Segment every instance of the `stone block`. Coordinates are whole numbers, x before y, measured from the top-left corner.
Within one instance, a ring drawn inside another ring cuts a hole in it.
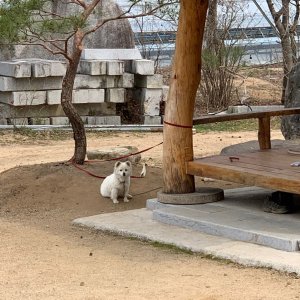
[[[119,86],[120,76],[106,76],[106,81],[105,88],[115,88]]]
[[[66,67],[65,63],[59,61],[49,60],[42,60],[36,59],[38,60],[31,60],[32,76],[37,78],[42,77],[50,77],[50,76],[54,77],[59,76],[61,77],[65,75],[66,71]]]
[[[46,63],[42,61],[36,61],[32,63],[32,76],[35,77],[47,77],[51,76],[51,67],[49,63]]]
[[[51,125],[69,125],[69,119],[66,117],[51,117],[50,120]]]
[[[17,78],[24,78],[31,77],[31,64],[25,61],[1,61],[0,64],[0,75],[3,76],[7,76]]]
[[[80,90],[74,90],[73,93],[73,101],[74,105],[76,103],[99,103],[104,102],[105,98],[105,94],[104,89],[82,89]]]
[[[82,61],[83,60],[128,60],[141,59],[142,57],[138,49],[134,48],[135,49],[83,49],[81,56]]]
[[[46,92],[46,100],[47,98],[46,103],[49,105],[56,105],[61,103],[61,90],[51,90]]]
[[[165,85],[163,85],[162,90],[162,101],[165,101],[166,102],[168,98],[169,88],[169,86]]]
[[[56,77],[65,76],[66,72],[66,64],[64,62],[56,61],[50,61],[51,69],[51,76]]]
[[[105,92],[105,101],[107,102],[120,103],[124,103],[125,101],[125,89],[121,88],[116,88],[112,89],[106,89]]]
[[[30,118],[30,124],[33,125],[50,125],[50,118],[40,118],[36,117],[34,118]]]
[[[73,90],[73,104],[92,103],[99,103],[104,102],[105,96],[105,94],[104,89],[81,89],[77,90]],[[50,91],[47,91],[47,104],[49,105],[53,105],[60,104],[61,100],[61,90],[54,90]]]
[[[104,84],[104,88],[133,88],[134,86],[134,74],[126,73],[122,74],[124,75],[107,75],[106,77],[106,81]]]
[[[15,106],[19,106],[36,105],[45,104],[46,102],[46,91],[24,91],[22,92],[1,92],[0,94],[0,98],[2,102]]]
[[[77,74],[75,80],[74,85],[74,89],[99,89],[106,88],[107,86],[107,80],[108,76],[104,75],[94,75],[96,76],[81,74]],[[113,81],[113,85],[115,84]]]
[[[1,118],[0,116],[0,125],[8,125],[7,120],[8,119]]]
[[[133,60],[132,63],[132,73],[142,75],[154,75],[154,61],[150,60],[142,59],[138,60]]]
[[[144,115],[153,116],[159,116],[160,114],[160,103],[162,100],[162,89],[150,89],[143,88],[139,89],[136,89],[134,93],[134,97],[135,101],[140,102],[141,108],[142,111]]]
[[[153,116],[143,115],[145,116],[141,116],[141,120],[143,124],[148,125],[160,125],[162,124],[162,120],[161,116]]]
[[[61,89],[62,85],[62,77],[58,77],[38,78],[20,78],[16,79],[16,78],[0,76],[0,91],[30,91],[34,90],[41,91],[60,89]]]
[[[29,117],[33,117],[42,118],[52,116],[52,117],[65,116],[64,112],[61,105],[55,104],[57,105],[50,105],[46,104],[33,106],[12,106],[4,104],[2,106],[0,103],[0,107],[1,113],[3,118],[9,118],[13,117],[16,118]],[[116,103],[91,103],[87,104],[74,104],[75,107],[78,113],[83,116],[88,115],[116,115]]]
[[[117,87],[122,88],[133,88],[134,86],[134,74],[129,73],[125,73],[121,76],[120,77],[118,81]]]
[[[85,124],[86,123],[90,125],[121,125],[121,120],[120,116],[88,116],[87,115]]]
[[[135,77],[135,85],[136,87],[149,88],[162,88],[163,84],[163,75],[159,74],[149,75],[142,75],[136,74]]]
[[[89,75],[105,75],[106,73],[106,61],[100,60],[81,60],[79,64],[79,65],[77,73]]]
[[[10,125],[28,125],[28,118],[11,118],[7,120],[7,124]]]
[[[107,75],[123,75],[124,73],[124,62],[122,61],[107,61],[106,64],[106,71]]]

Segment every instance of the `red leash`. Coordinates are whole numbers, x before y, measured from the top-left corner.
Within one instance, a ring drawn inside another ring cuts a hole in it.
[[[153,146],[138,152],[127,155],[120,157],[103,160],[86,160],[85,162],[89,163],[98,162],[104,162],[118,160],[130,157],[147,151],[153,148],[162,144],[164,143],[162,142],[161,142],[158,144]],[[71,162],[73,166],[87,174],[93,177],[101,179],[105,179],[107,177],[105,176],[100,176],[93,173],[83,168],[82,168],[71,159],[71,160],[68,161]],[[131,178],[135,178],[133,179],[140,178],[145,178],[141,176],[131,176]]]
[[[89,163],[98,162],[102,162],[113,161],[122,159],[139,154],[140,154],[149,150],[162,144],[164,143],[162,142],[158,143],[158,144],[143,150],[123,156],[115,158],[108,159],[104,160],[86,160],[85,162]]]
[[[83,168],[79,167],[79,165],[78,165],[72,161],[71,160],[72,165],[78,169],[91,176],[97,178],[101,179],[105,179],[107,176],[100,176],[93,173]],[[145,178],[141,176],[130,176],[130,177],[135,179],[140,178]]]

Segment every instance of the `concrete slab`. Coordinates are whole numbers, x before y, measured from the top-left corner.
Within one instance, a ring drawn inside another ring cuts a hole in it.
[[[86,60],[96,60],[94,59],[103,60],[129,60],[140,59],[142,58],[140,53],[138,49],[83,49],[81,56],[81,59]]]
[[[53,117],[58,116],[66,116],[60,104],[52,105],[45,104],[41,105],[16,106],[6,105],[0,105],[1,114],[2,118],[11,118],[12,116],[16,118],[29,117],[35,117],[39,118],[53,116]],[[84,103],[82,104],[73,104],[80,115],[85,116],[91,114],[91,111],[95,115],[117,115],[116,108],[116,103]],[[0,96],[2,101],[2,93]]]
[[[106,61],[96,60],[81,60],[79,64],[78,70],[77,73],[85,74],[90,75],[105,75],[106,73]]]
[[[0,91],[8,92],[9,91],[19,91],[50,90],[61,89],[62,83],[62,77],[52,77],[32,78],[34,77],[28,78],[14,78],[10,77],[0,76]]]
[[[18,78],[24,78],[31,77],[31,64],[25,61],[0,61],[0,75],[2,76],[6,76]]]
[[[107,75],[123,75],[124,73],[124,62],[122,61],[113,60],[111,61],[107,61],[106,67],[106,71]]]
[[[162,123],[162,119],[161,116],[152,116],[144,115],[142,116],[141,117],[142,123],[146,125],[158,125]]]
[[[54,77],[58,76],[61,77],[65,75],[66,71],[66,67],[65,63],[59,61],[43,60],[35,60],[37,61],[32,61],[32,76],[37,78],[42,77],[50,77],[50,76]]]
[[[121,120],[120,116],[85,116],[87,117],[82,117],[84,122],[85,123],[91,125],[121,125]]]
[[[122,236],[133,237],[143,240],[152,241],[173,245],[185,250],[202,253],[233,261],[248,266],[270,267],[280,271],[300,274],[300,252],[287,252],[258,245],[238,241],[234,241],[227,238],[214,236],[195,231],[190,229],[182,228],[161,223],[152,219],[152,211],[145,209],[139,209],[123,212],[119,212],[99,215],[77,219],[72,222],[75,225],[85,226],[97,230],[115,233]]]
[[[124,103],[125,101],[125,89],[123,88],[115,88],[111,89],[106,89],[105,92],[105,101],[107,102],[120,103]]]
[[[231,222],[233,226],[229,227],[230,231],[234,229],[238,230],[242,228],[246,232],[257,231],[261,236],[266,235],[266,240],[270,238],[287,246],[291,240],[294,244],[290,243],[291,248],[296,247],[299,236],[298,231],[300,223],[300,212],[288,215],[275,215],[266,213],[261,210],[262,201],[265,196],[272,191],[259,188],[244,188],[225,191],[225,201],[192,206],[184,205],[179,206],[162,204],[154,200],[148,200],[147,209],[134,210],[93,216],[74,220],[74,224],[90,227],[99,230],[113,232],[122,235],[135,237],[140,239],[160,242],[174,245],[180,248],[212,255],[230,260],[245,265],[269,267],[282,271],[293,272],[300,274],[300,251],[289,252],[256,244],[257,239],[249,240],[249,242],[234,240],[227,237],[208,234],[189,228],[165,224],[153,219],[153,212],[169,209],[173,212],[184,214],[188,211],[196,217],[207,219],[211,223],[223,226]]]
[[[73,101],[74,105],[76,102],[77,104],[82,103],[100,103],[105,101],[105,90],[103,89],[82,89],[80,90],[73,90]]]
[[[120,77],[118,81],[117,87],[122,88],[133,88],[134,86],[134,74],[129,73],[125,73],[121,76]]]
[[[153,116],[159,116],[160,114],[160,103],[162,100],[162,89],[152,89],[142,88],[138,88],[134,90],[134,98],[141,103],[142,107],[142,110],[144,115]]]
[[[162,88],[163,84],[163,75],[159,74],[149,75],[142,75],[136,74],[135,77],[135,85],[136,87],[147,88]]]
[[[46,91],[25,91],[21,92],[0,92],[0,97],[2,102],[10,105],[17,106],[28,106],[45,104],[46,102]]]
[[[139,59],[141,60],[136,60],[132,61],[132,73],[142,75],[154,75],[154,61],[145,59]]]
[[[93,76],[91,75],[77,74],[75,80],[74,85],[74,89],[99,89],[106,88],[107,86],[107,80],[108,76],[104,75],[95,75]],[[116,86],[113,82],[113,86],[111,87],[116,87]]]

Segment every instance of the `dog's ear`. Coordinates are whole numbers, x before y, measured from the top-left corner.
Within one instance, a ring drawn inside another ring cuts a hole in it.
[[[132,165],[130,161],[126,161],[126,163],[130,168]]]
[[[122,163],[119,161],[115,163],[115,168],[116,168]]]

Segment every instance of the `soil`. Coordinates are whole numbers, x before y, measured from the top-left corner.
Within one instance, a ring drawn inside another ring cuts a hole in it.
[[[132,180],[131,194],[135,197],[128,203],[113,204],[109,199],[102,198],[99,194],[100,179],[90,176],[66,163],[73,153],[73,143],[70,133],[65,136],[29,135],[0,131],[0,229],[1,235],[0,258],[0,299],[174,299],[200,299],[204,300],[229,299],[300,299],[300,279],[292,274],[283,274],[273,270],[243,267],[229,262],[183,252],[163,246],[120,237],[73,226],[71,222],[74,218],[144,207],[146,200],[155,197],[162,184],[162,146],[158,146],[142,154],[142,160],[149,164],[146,178]],[[108,146],[131,145],[143,149],[157,144],[162,141],[162,133],[104,133],[100,134],[88,133],[88,149],[97,149]],[[236,133],[194,134],[195,157],[219,153],[222,148],[229,145],[256,139],[256,132],[240,132]],[[107,175],[112,172],[113,162],[88,164],[85,168],[98,175]],[[231,183],[216,181],[212,182],[197,178],[197,185],[213,186],[232,188],[237,186]],[[136,175],[141,171],[141,164],[133,167]],[[273,138],[282,138],[280,131],[274,131]]]

